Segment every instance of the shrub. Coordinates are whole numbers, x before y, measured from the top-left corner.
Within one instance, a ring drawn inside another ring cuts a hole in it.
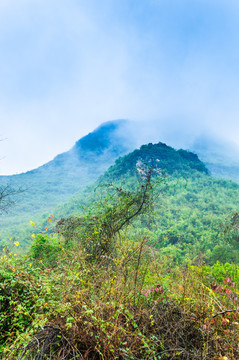
[[[46,266],[47,265],[56,266],[57,259],[59,255],[62,251],[62,244],[60,239],[56,236],[51,236],[47,234],[41,234],[41,233],[37,235],[36,236],[30,248],[30,255],[33,259],[38,260],[42,260]]]

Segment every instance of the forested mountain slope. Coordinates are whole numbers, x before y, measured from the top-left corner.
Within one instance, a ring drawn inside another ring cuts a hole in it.
[[[38,229],[41,230],[48,226],[47,217],[52,213],[56,219],[84,212],[83,208],[94,202],[98,193],[102,193],[102,184],[112,183],[130,189],[138,184],[138,180],[136,168],[138,163],[147,163],[161,170],[159,175],[163,180],[159,196],[156,201],[152,223],[142,219],[135,222],[136,230],[140,231],[144,228],[151,240],[157,248],[162,248],[162,253],[175,259],[181,260],[188,257],[193,258],[197,257],[200,251],[201,257],[212,262],[219,258],[223,260],[229,260],[233,258],[233,250],[230,244],[226,244],[221,235],[223,231],[223,224],[230,214],[238,210],[239,204],[239,185],[229,180],[222,180],[212,177],[204,163],[200,161],[197,155],[189,151],[175,149],[162,143],[144,145],[140,148],[116,160],[115,164],[109,167],[105,174],[101,175],[117,156],[125,153],[128,145],[123,140],[122,129],[128,123],[123,121],[106,123],[95,131],[79,141],[70,152],[57,156],[53,161],[36,170],[9,178],[12,185],[26,186],[28,190],[20,195],[13,213],[1,218],[1,227],[0,238],[1,244],[8,242],[10,237],[21,241],[23,246],[32,242],[30,220],[36,222]],[[96,183],[92,182],[100,175]]]
[[[20,188],[25,191],[15,198],[16,205],[11,209],[10,213],[1,217],[0,224],[2,228],[21,222],[26,217],[38,215],[44,212],[48,212],[60,203],[65,201],[72,195],[89,184],[94,182],[117,158],[136,148],[138,131],[136,123],[125,120],[115,120],[103,124],[93,132],[80,139],[69,151],[58,155],[50,162],[36,169],[21,174],[9,176],[0,176],[0,184],[4,185],[7,184],[17,189]],[[199,138],[192,144],[191,148],[207,166],[209,170],[214,176],[224,178],[230,178],[239,182],[239,167],[237,157],[239,157],[238,149],[228,143],[224,143],[217,139],[206,135]],[[160,134],[158,134],[158,140],[160,140]]]
[[[21,174],[9,176],[0,176],[0,184],[9,186],[15,189],[20,188],[24,190],[19,195],[14,197],[15,206],[11,208],[8,214],[3,214],[0,218],[0,224],[1,228],[8,227],[14,224],[21,223],[27,219],[51,210],[58,204],[67,200],[70,196],[90,183],[94,182],[119,156],[128,152],[130,147],[124,139],[122,132],[125,125],[125,120],[119,120],[115,122],[107,122],[75,143],[72,149],[67,152],[58,155],[53,160],[38,168]]]
[[[2,300],[0,352],[7,359],[33,359],[39,356],[50,359],[83,357],[93,359],[169,359],[181,360],[196,359],[238,359],[238,267],[235,262],[238,254],[238,227],[239,215],[235,214],[227,223],[229,230],[235,228],[235,232],[227,232],[224,237],[221,226],[230,212],[236,212],[239,204],[239,185],[230,181],[216,179],[210,176],[205,166],[195,154],[182,150],[177,151],[162,143],[146,145],[119,159],[93,184],[76,194],[47,217],[40,218],[27,227],[18,228],[14,240],[1,249],[0,270],[0,293]],[[21,257],[19,249],[25,250]],[[218,263],[218,258],[226,264]]]
[[[207,169],[194,153],[182,150],[177,151],[162,143],[144,145],[139,149],[116,160],[115,165],[111,166],[97,182],[74,196],[55,210],[54,215],[57,219],[74,214],[85,213],[82,209],[86,208],[100,197],[102,197],[103,185],[112,183],[121,188],[130,190],[141,185],[137,168],[140,164],[150,164],[159,170],[158,177],[161,183],[155,202],[154,210],[151,216],[150,221],[143,216],[134,222],[132,232],[143,232],[149,237],[151,242],[156,248],[160,248],[162,253],[175,260],[192,259],[200,258],[213,263],[218,259],[225,261],[231,261],[234,257],[235,249],[231,243],[225,240],[223,232],[226,222],[239,207],[239,185],[229,180],[216,179],[209,174]]]

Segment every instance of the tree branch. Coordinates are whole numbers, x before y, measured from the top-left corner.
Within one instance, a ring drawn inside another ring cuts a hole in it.
[[[226,313],[234,312],[239,311],[239,308],[236,309],[226,310],[218,313],[213,316],[213,318],[218,317],[216,316],[222,315]]]

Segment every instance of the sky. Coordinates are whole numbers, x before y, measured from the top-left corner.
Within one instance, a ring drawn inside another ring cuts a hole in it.
[[[0,0],[0,126],[0,175],[20,173],[40,166],[73,146],[75,142],[105,121],[126,118],[139,124],[138,129],[144,129],[141,138],[147,133],[147,140],[158,131],[160,140],[160,129],[189,139],[208,131],[239,145],[239,1],[234,0],[69,0]]]

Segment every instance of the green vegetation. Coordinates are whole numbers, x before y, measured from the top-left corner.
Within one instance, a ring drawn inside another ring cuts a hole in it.
[[[238,360],[239,323],[238,288],[239,277],[238,258],[239,217],[238,213],[239,185],[230,181],[214,179],[196,155],[183,150],[176,151],[163,143],[155,145],[149,144],[117,160],[95,184],[76,194],[50,214],[44,214],[37,223],[34,218],[29,219],[29,229],[19,229],[7,244],[2,244],[0,263],[0,356],[1,360],[28,359],[113,359],[175,359]]]
[[[38,226],[35,232],[42,231],[47,224],[47,218],[51,212],[56,219],[69,217],[74,214],[82,218],[94,202],[104,196],[104,184],[114,183],[116,188],[121,188],[125,191],[132,190],[137,185],[136,168],[138,163],[151,163],[160,170],[162,182],[157,197],[154,212],[149,219],[141,216],[131,224],[131,229],[135,234],[142,228],[153,246],[160,249],[162,253],[170,257],[177,262],[202,260],[212,264],[218,260],[223,262],[234,261],[235,255],[232,246],[222,234],[223,232],[222,225],[232,214],[238,210],[239,202],[239,185],[231,181],[212,178],[203,164],[195,154],[181,150],[176,151],[164,144],[160,143],[155,145],[149,144],[117,160],[114,166],[110,167],[106,173],[94,184],[75,194],[64,203],[53,210],[44,213],[40,216],[28,215],[27,223],[13,228],[3,228],[0,233],[1,237],[0,244],[4,246],[9,243],[9,238],[21,242],[21,249],[32,243],[32,229],[28,221],[33,220]]]
[[[0,349],[2,359],[183,359],[238,359],[239,322],[238,303],[238,266],[228,263],[224,265],[218,262],[212,266],[195,266],[179,267],[151,244],[143,228],[135,232],[132,227],[132,220],[142,215],[146,222],[146,215],[154,213],[155,197],[162,189],[164,182],[158,174],[154,176],[152,167],[148,167],[141,163],[138,167],[139,181],[131,191],[110,185],[107,194],[92,205],[85,217],[75,217],[55,222],[53,216],[48,217],[49,226],[40,234],[34,234],[34,240],[26,255],[18,256],[14,250],[19,247],[19,242],[15,242],[12,247],[3,249],[0,270],[0,293],[1,303],[0,330],[1,334]],[[235,214],[232,222],[226,225],[225,236],[238,235],[237,215]],[[31,221],[31,225],[35,230],[35,223]],[[159,173],[157,167],[154,172]]]
[[[8,213],[0,217],[0,244],[8,241],[10,236],[20,236],[27,239],[29,230],[27,232],[27,225],[30,219],[38,220],[45,212],[45,217],[60,203],[65,201],[76,192],[83,189],[87,185],[94,182],[119,156],[127,152],[128,148],[123,141],[121,136],[119,141],[118,129],[123,127],[124,121],[105,123],[91,133],[77,141],[73,148],[66,152],[58,155],[51,161],[36,169],[20,174],[9,176],[0,176],[0,184],[5,188],[20,189],[25,190],[14,197],[15,206],[10,209]]]
[[[76,194],[65,203],[58,207],[54,213],[55,217],[59,218],[81,213],[84,217],[85,210],[97,199],[102,197],[102,185],[114,183],[116,187],[126,189],[134,189],[137,183],[136,172],[137,164],[150,162],[160,170],[161,183],[156,196],[154,211],[149,217],[141,216],[131,224],[130,232],[137,234],[142,229],[152,245],[158,249],[166,256],[179,263],[186,262],[205,261],[211,264],[218,260],[225,262],[235,260],[235,253],[238,249],[237,244],[232,245],[223,234],[223,225],[239,208],[239,185],[231,181],[213,178],[209,174],[203,163],[199,161],[196,155],[181,150],[177,151],[160,143],[156,145],[149,144],[117,160],[114,166],[111,166],[105,174],[101,176],[96,184],[88,187],[83,192]]]

